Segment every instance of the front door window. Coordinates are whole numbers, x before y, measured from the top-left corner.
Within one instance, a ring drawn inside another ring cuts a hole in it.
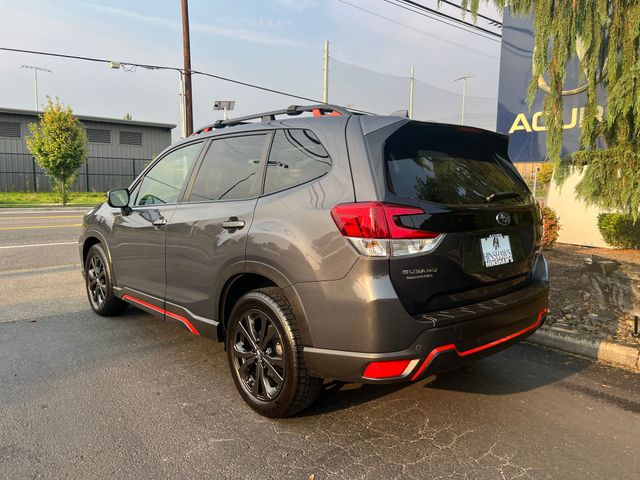
[[[147,205],[170,204],[177,203],[180,193],[191,167],[196,159],[202,146],[201,142],[180,148],[169,153],[156,164],[145,176],[141,183],[136,201],[136,205]]]

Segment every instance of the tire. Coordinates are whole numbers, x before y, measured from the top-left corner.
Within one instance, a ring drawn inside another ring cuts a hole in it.
[[[97,314],[104,316],[113,316],[122,314],[126,309],[128,304],[115,296],[113,289],[113,278],[112,269],[102,245],[98,243],[92,246],[89,251],[85,260],[84,268],[86,289],[90,305]]]
[[[322,387],[323,379],[309,376],[304,363],[303,350],[293,309],[284,294],[277,288],[264,288],[247,293],[238,300],[231,313],[226,336],[226,347],[229,365],[234,382],[240,394],[248,405],[261,415],[273,418],[286,417],[302,411],[315,401]]]

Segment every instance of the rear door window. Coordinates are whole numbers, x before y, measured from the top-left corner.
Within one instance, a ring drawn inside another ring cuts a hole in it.
[[[457,205],[480,204],[485,203],[487,197],[494,193],[513,192],[520,194],[520,197],[499,200],[506,203],[520,203],[528,192],[525,186],[515,173],[506,156],[506,142],[488,133],[462,127],[429,125],[416,122],[411,122],[402,127],[388,138],[384,147],[384,155],[389,189],[399,196],[442,204]]]
[[[192,202],[245,199],[255,197],[259,194],[261,181],[260,168],[261,160],[265,152],[267,134],[259,134],[226,138],[214,139],[205,155],[194,182],[189,199]]]
[[[299,185],[318,178],[326,174],[330,169],[332,164],[329,155],[316,136],[310,130],[294,129],[288,130],[277,130],[273,141],[267,166],[264,193],[267,194],[276,192]]]

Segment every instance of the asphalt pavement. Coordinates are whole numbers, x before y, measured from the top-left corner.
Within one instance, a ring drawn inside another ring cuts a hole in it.
[[[520,344],[465,369],[412,384],[379,387],[327,382],[317,404],[297,417],[275,421],[260,417],[243,404],[230,378],[223,346],[132,308],[122,317],[101,318],[91,312],[84,293],[76,248],[79,226],[81,213],[6,213],[0,210],[0,479],[51,478],[304,479],[315,473],[315,479],[437,479],[634,479],[639,477],[640,425],[640,376],[529,344]]]

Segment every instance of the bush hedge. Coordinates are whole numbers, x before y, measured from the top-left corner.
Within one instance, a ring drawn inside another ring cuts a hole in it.
[[[538,177],[538,182],[542,185],[546,185],[550,183],[553,175],[555,164],[550,162],[546,162],[541,165],[538,174],[537,179]]]
[[[634,222],[633,218],[630,214],[608,213],[598,215],[598,228],[605,242],[614,247],[636,249],[640,249],[640,221]]]
[[[540,206],[541,210],[544,230],[542,241],[542,248],[552,248],[555,244],[559,235],[559,231],[561,228],[557,214],[554,210],[546,206]]]

